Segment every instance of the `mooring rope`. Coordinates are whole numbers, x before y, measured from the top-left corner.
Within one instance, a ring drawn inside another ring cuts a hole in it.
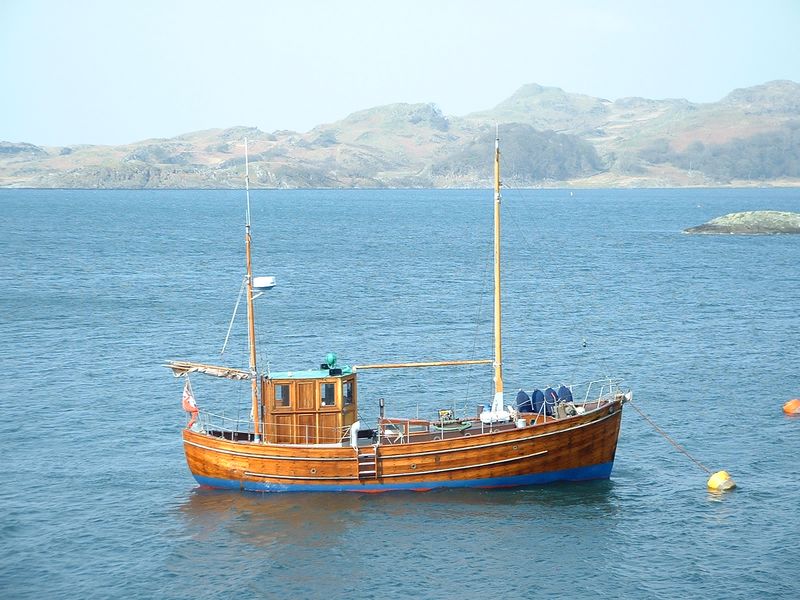
[[[696,459],[682,446],[674,440],[637,406],[636,406],[632,400],[627,403],[641,416],[660,434],[678,450],[686,456],[708,474],[712,474],[711,470]]]

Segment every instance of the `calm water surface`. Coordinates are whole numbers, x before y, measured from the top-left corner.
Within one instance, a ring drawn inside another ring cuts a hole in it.
[[[218,357],[242,278],[243,194],[236,192],[0,190],[0,406],[4,420],[0,467],[0,598],[394,598],[536,598],[795,598],[800,596],[796,565],[800,523],[800,420],[783,416],[780,406],[800,392],[800,236],[685,236],[680,230],[728,212],[754,209],[800,210],[800,190],[506,191],[504,196],[505,374],[507,390],[619,375],[635,390],[635,402],[710,469],[729,469],[740,488],[722,497],[705,491],[706,474],[663,440],[630,407],[626,413],[611,481],[500,491],[447,491],[431,493],[250,495],[199,490],[185,467],[180,440],[180,383],[159,365],[173,357],[246,365],[244,328],[239,317],[227,357]],[[260,365],[278,370],[315,366],[331,350],[347,363],[487,357],[491,352],[490,238],[491,194],[480,191],[256,191],[252,193],[256,274],[277,276],[279,286],[258,302]],[[490,371],[480,368],[364,373],[360,380],[360,411],[368,421],[377,416],[377,398],[386,397],[388,415],[415,412],[427,417],[443,406],[470,411],[490,397]],[[201,407],[221,408],[214,382],[193,380]],[[246,405],[248,390],[236,388],[226,400],[227,411]]]

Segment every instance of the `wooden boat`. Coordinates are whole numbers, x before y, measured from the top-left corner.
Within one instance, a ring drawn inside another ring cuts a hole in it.
[[[176,376],[185,376],[184,407],[192,416],[182,435],[188,468],[202,486],[264,492],[295,491],[339,491],[372,492],[463,487],[492,488],[610,478],[620,429],[623,403],[631,398],[614,380],[588,386],[582,398],[573,401],[572,389],[562,386],[558,393],[548,388],[548,397],[542,401],[542,394],[523,395],[521,405],[506,406],[503,390],[500,273],[500,151],[497,139],[494,156],[494,354],[493,359],[351,366],[338,365],[335,355],[329,354],[318,369],[264,373],[257,371],[250,220],[249,171],[246,160],[247,207],[245,231],[247,309],[249,340],[249,370],[175,361],[168,364]],[[358,377],[368,369],[440,367],[492,363],[494,392],[487,409],[478,407],[475,415],[459,419],[450,411],[440,411],[438,419],[389,418],[384,415],[383,400],[375,428],[358,421]],[[201,373],[223,378],[250,381],[252,410],[249,419],[233,422],[196,407],[188,374]]]

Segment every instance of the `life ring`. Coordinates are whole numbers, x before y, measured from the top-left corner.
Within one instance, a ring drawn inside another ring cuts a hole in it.
[[[452,420],[453,421],[435,422],[430,423],[436,430],[449,432],[456,431],[464,431],[472,427],[472,422],[468,421]]]

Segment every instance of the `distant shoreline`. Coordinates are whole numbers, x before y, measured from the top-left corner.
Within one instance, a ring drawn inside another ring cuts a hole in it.
[[[515,186],[508,188],[503,188],[507,191],[554,190],[576,191],[581,190],[715,190],[758,189],[800,189],[800,180],[791,182],[762,184],[749,184],[673,186],[668,185],[660,186],[579,186],[566,184],[547,186]],[[250,191],[330,191],[334,190],[349,191],[427,191],[431,190],[444,191],[475,191],[488,189],[487,186],[441,187],[260,187],[250,185]],[[148,188],[136,187],[45,187],[23,186],[0,186],[0,191],[26,190],[81,191],[235,191],[245,187],[152,187]]]
[[[528,84],[490,109],[461,116],[446,115],[433,103],[395,103],[359,110],[336,122],[319,125],[306,132],[278,130],[268,133],[250,125],[190,132],[170,138],[156,138],[118,145],[38,146],[32,143],[0,141],[0,188],[61,189],[233,189],[242,187],[244,176],[244,138],[249,144],[250,186],[254,189],[475,189],[492,187],[492,167],[485,150],[493,146],[499,123],[504,168],[501,177],[507,187],[522,189],[725,188],[800,187],[800,83],[782,80],[734,90],[718,102],[700,104],[674,99],[625,98],[614,101],[567,92],[560,88]]]

